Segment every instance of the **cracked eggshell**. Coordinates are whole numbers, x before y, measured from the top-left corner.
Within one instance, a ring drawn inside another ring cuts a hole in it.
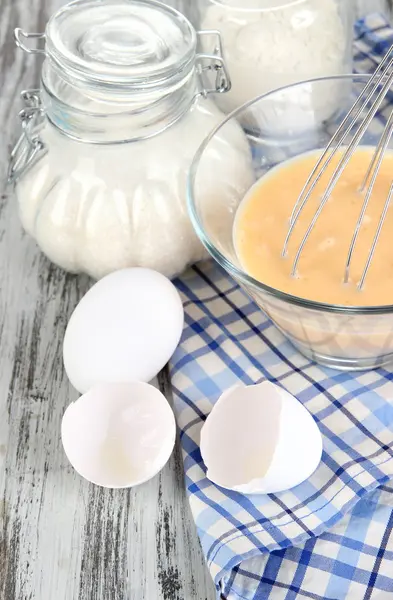
[[[166,399],[158,389],[146,383],[130,383],[126,384],[105,384],[92,389],[67,408],[62,421],[61,434],[63,446],[68,459],[76,471],[90,482],[106,488],[127,488],[142,484],[157,475],[166,464],[172,453],[175,444],[176,428],[174,415]]]
[[[306,480],[314,473],[320,463],[323,449],[322,436],[312,416],[296,398],[281,388],[269,382],[264,382],[259,385],[233,388],[222,395],[212,410],[201,431],[201,454],[207,468],[207,477],[213,482],[221,487],[246,494],[273,494],[292,489]]]
[[[152,270],[141,268],[132,268],[115,272],[96,283],[82,299],[74,311],[66,329],[63,347],[63,356],[66,373],[72,385],[82,394],[86,392],[94,386],[101,383],[140,381],[149,382],[159,373],[172,356],[181,338],[184,320],[184,313],[181,299],[175,287],[166,277]]]

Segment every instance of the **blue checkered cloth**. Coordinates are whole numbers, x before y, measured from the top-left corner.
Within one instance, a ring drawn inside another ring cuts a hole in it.
[[[393,478],[393,371],[387,369],[357,374],[334,371],[319,366],[300,355],[224,271],[211,262],[193,268],[176,282],[184,301],[186,325],[181,343],[172,361],[171,370],[177,419],[180,428],[187,487],[192,510],[208,566],[216,584],[218,597],[233,600],[293,600],[300,597],[318,600],[385,600],[393,596],[393,485],[388,485]],[[202,425],[221,393],[237,383],[254,384],[264,379],[277,382],[300,400],[313,415],[324,437],[324,453],[321,465],[308,481],[290,491],[275,495],[248,496],[219,489],[207,479],[198,444]],[[393,42],[393,32],[381,18],[373,15],[357,24],[356,65],[360,72],[373,71],[381,56]]]

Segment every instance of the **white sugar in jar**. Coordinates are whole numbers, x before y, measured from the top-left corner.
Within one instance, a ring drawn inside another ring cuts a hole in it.
[[[307,79],[352,73],[352,49],[355,8],[355,0],[199,0],[202,28],[220,30],[225,50],[225,58],[232,81],[232,91],[218,99],[219,107],[228,113],[258,96],[279,88]],[[333,90],[318,101],[323,105],[328,119],[337,104],[337,89]]]
[[[17,43],[26,51],[45,54],[40,89],[24,93],[25,108],[22,112],[23,133],[11,157],[9,176],[15,187],[23,226],[52,261],[71,272],[85,272],[97,279],[117,269],[136,266],[152,268],[170,277],[176,276],[188,266],[206,256],[189,220],[186,205],[187,174],[194,155],[203,140],[224,117],[209,95],[217,92],[224,93],[230,86],[222,56],[216,50],[220,45],[217,34],[202,34],[213,49],[207,58],[197,53],[198,37],[193,27],[180,13],[154,0],[82,0],[65,6],[51,18],[37,48],[32,49],[29,34],[16,30]],[[247,138],[235,123],[214,145],[203,182],[203,191],[209,200],[212,217],[219,223],[225,213],[236,209],[236,199],[253,181]]]

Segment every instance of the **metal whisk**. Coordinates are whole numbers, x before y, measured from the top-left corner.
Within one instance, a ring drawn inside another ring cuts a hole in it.
[[[346,140],[360,117],[372,100],[371,106],[363,117],[342,157],[335,168],[320,202],[319,206],[314,215],[296,253],[292,269],[292,276],[295,276],[302,253],[319,218],[342,174],[383,102],[393,83],[393,45],[363,91],[346,116],[312,171],[302,190],[291,215],[289,228],[282,253],[283,257],[287,256],[289,243],[297,223],[313,191],[336,154],[345,144]],[[360,188],[360,192],[364,194],[364,202],[354,232],[349,249],[345,267],[344,284],[349,282],[352,261],[357,241],[383,160],[393,134],[393,110],[386,125]],[[358,285],[359,290],[363,289],[379,240],[380,236],[393,196],[393,182],[392,182],[360,281]]]

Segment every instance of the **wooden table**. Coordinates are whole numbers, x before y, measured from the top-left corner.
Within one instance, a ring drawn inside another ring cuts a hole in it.
[[[22,232],[14,199],[4,185],[0,191],[0,500],[2,527],[0,550],[0,600],[214,600],[214,589],[205,565],[184,491],[181,457],[178,449],[161,475],[142,487],[127,491],[109,491],[90,485],[74,473],[63,453],[59,434],[61,419],[65,409],[77,396],[66,379],[62,364],[62,341],[67,321],[78,301],[92,284],[87,278],[71,276],[50,264],[39,251],[32,240]],[[2,142],[0,150],[1,177],[4,182],[9,152],[18,132],[19,91],[38,84],[40,68],[37,58],[27,56],[14,46],[13,29],[18,25],[29,31],[43,31],[49,15],[61,4],[61,0],[0,0],[0,119]],[[166,372],[159,376],[159,386],[170,398],[170,384]],[[183,0],[173,1],[179,7]]]

